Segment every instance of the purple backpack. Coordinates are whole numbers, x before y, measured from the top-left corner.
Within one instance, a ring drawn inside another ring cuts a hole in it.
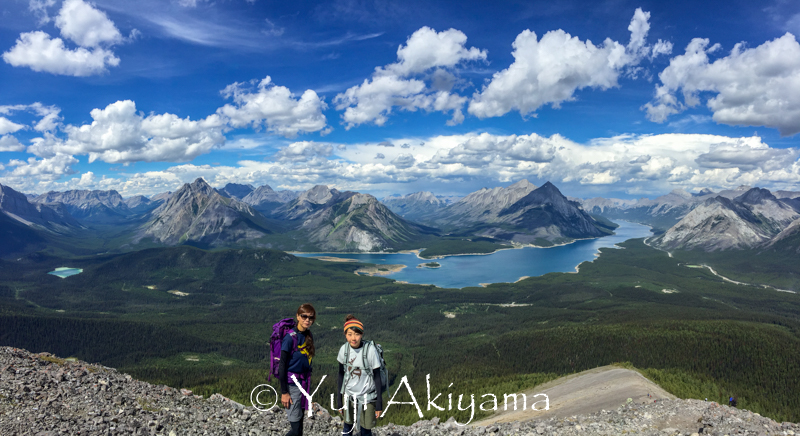
[[[292,353],[297,347],[297,336],[292,330],[295,326],[295,320],[292,318],[285,318],[274,324],[272,334],[269,342],[270,352],[270,373],[268,377],[268,381],[271,380],[271,376],[278,377],[282,342],[287,333],[290,333],[293,339],[293,344]]]

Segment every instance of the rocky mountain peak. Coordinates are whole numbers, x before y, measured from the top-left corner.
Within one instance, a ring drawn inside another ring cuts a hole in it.
[[[304,192],[298,197],[298,201],[304,201],[316,204],[324,204],[328,202],[338,191],[334,189],[330,189],[325,185],[317,185],[312,188]]]
[[[514,190],[526,190],[530,191],[531,190],[536,189],[536,186],[528,181],[527,179],[523,179],[509,186],[505,189]]]
[[[714,191],[709,188],[702,188],[701,190],[694,194],[693,195],[697,197],[701,197],[703,196],[710,195],[714,194]]]
[[[189,241],[204,243],[211,245],[225,245],[263,236],[271,231],[261,214],[245,203],[225,197],[212,187],[201,177],[190,184],[185,184],[169,198],[169,200],[153,211],[152,218],[143,228],[143,236],[151,236],[162,243],[173,244]]]
[[[176,194],[182,191],[188,191],[194,193],[199,193],[204,195],[209,196],[213,193],[216,193],[216,190],[212,187],[202,178],[198,178],[190,184],[185,184]]]
[[[431,192],[427,191],[422,191],[420,192],[416,192],[405,196],[406,199],[415,201],[432,203],[433,204],[439,204],[440,200]]]
[[[222,188],[218,190],[221,194],[233,199],[241,200],[254,191],[256,189],[252,185],[246,184],[228,183]]]
[[[740,196],[735,198],[735,201],[751,205],[760,204],[766,201],[772,200],[773,201],[777,201],[777,199],[769,190],[761,188],[756,187],[749,190]]]
[[[548,181],[544,184],[540,187],[541,188],[535,189],[543,193],[545,193],[556,194],[562,197],[563,197],[563,195],[557,187],[549,181]],[[535,185],[530,185],[533,186]]]
[[[374,203],[378,203],[378,199],[369,194],[357,193],[351,197],[351,208],[362,205]]]
[[[678,188],[671,190],[670,194],[676,196],[686,199],[690,199],[693,197],[692,194],[683,189],[679,188]]]

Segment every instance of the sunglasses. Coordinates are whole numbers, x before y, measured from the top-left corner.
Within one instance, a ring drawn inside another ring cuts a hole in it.
[[[299,316],[304,320],[309,320],[314,321],[315,319],[315,315],[300,314]]]

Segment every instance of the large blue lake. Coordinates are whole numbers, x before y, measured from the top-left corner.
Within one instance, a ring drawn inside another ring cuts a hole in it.
[[[503,250],[487,255],[450,256],[435,260],[442,266],[436,269],[424,268],[416,268],[419,264],[432,261],[421,259],[411,253],[383,254],[307,253],[294,253],[302,257],[328,256],[353,259],[366,263],[381,264],[402,264],[407,266],[401,270],[384,276],[395,280],[418,284],[430,284],[445,288],[461,288],[471,286],[478,286],[483,283],[514,282],[525,276],[538,276],[553,272],[573,272],[581,262],[594,260],[599,248],[612,247],[616,244],[630,239],[647,237],[651,235],[649,227],[628,222],[620,221],[614,235],[595,239],[577,241],[571,244],[548,248],[539,248],[531,247]]]

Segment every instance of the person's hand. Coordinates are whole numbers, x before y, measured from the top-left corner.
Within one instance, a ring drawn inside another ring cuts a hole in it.
[[[285,408],[288,408],[293,402],[289,393],[283,393],[281,397],[281,402]]]
[[[375,415],[376,419],[380,418],[380,417],[382,413],[382,411],[375,411]]]

